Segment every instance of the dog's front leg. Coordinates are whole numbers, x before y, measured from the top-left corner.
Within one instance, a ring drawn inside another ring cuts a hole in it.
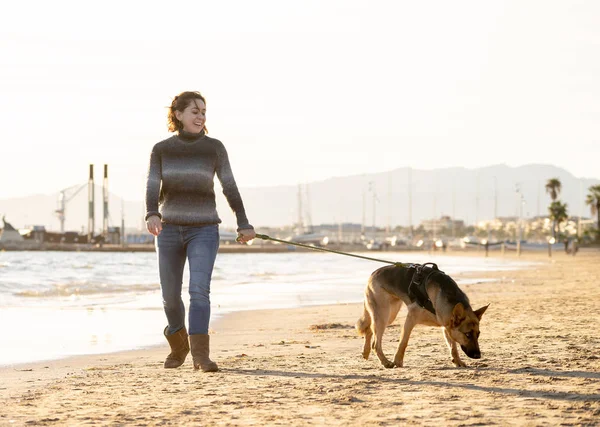
[[[397,367],[403,367],[403,361],[409,338],[412,330],[416,324],[416,320],[414,315],[409,311],[406,317],[402,332],[402,333],[398,348],[394,358],[394,365]]]
[[[460,358],[457,346],[455,341],[451,337],[445,327],[442,328],[444,335],[444,337],[448,346],[450,350],[453,364],[457,367],[465,367],[467,366]]]

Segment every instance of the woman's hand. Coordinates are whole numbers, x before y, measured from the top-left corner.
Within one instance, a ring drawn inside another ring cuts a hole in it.
[[[255,230],[253,229],[243,229],[238,232],[238,236],[236,239],[239,243],[244,244],[251,240],[253,240],[256,236]]]
[[[154,215],[150,217],[149,217],[146,222],[147,229],[152,235],[157,236],[161,233],[162,229],[162,225],[160,217]]]

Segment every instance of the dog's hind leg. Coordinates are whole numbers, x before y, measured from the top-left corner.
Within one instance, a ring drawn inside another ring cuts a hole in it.
[[[374,340],[373,346],[380,361],[385,368],[390,368],[394,367],[394,363],[388,360],[385,355],[382,348],[383,338],[383,334],[387,325],[387,321],[389,320],[390,314],[389,304],[381,304],[377,309],[372,312],[370,312],[372,321],[371,325],[373,330]]]
[[[397,367],[403,367],[403,361],[405,353],[411,332],[417,323],[416,318],[417,316],[409,306],[408,311],[403,328],[400,341],[398,347],[397,351],[394,358],[394,365]]]
[[[363,315],[359,319],[355,325],[356,329],[360,335],[364,336],[364,346],[363,350],[362,355],[365,360],[368,360],[370,354],[371,348],[371,340],[373,335],[371,325],[372,322],[371,317],[367,308],[367,303],[365,300]]]
[[[458,350],[456,343],[450,336],[448,332],[445,327],[442,328],[444,337],[448,346],[450,350],[453,364],[457,367],[465,367],[467,366],[460,358]]]

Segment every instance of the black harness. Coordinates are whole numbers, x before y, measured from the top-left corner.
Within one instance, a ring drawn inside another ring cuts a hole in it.
[[[423,264],[411,264],[409,268],[411,268],[415,270],[408,288],[408,295],[412,303],[415,302],[421,307],[435,315],[436,312],[430,299],[426,291],[426,286],[433,275],[440,274],[445,274],[443,271],[439,270],[435,263],[427,263]]]

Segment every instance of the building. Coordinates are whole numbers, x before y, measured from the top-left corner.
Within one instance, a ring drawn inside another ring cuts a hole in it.
[[[422,227],[427,232],[446,230],[459,229],[464,227],[465,225],[463,220],[454,220],[448,216],[442,216],[438,219],[432,219],[424,220],[420,223],[420,227]]]

